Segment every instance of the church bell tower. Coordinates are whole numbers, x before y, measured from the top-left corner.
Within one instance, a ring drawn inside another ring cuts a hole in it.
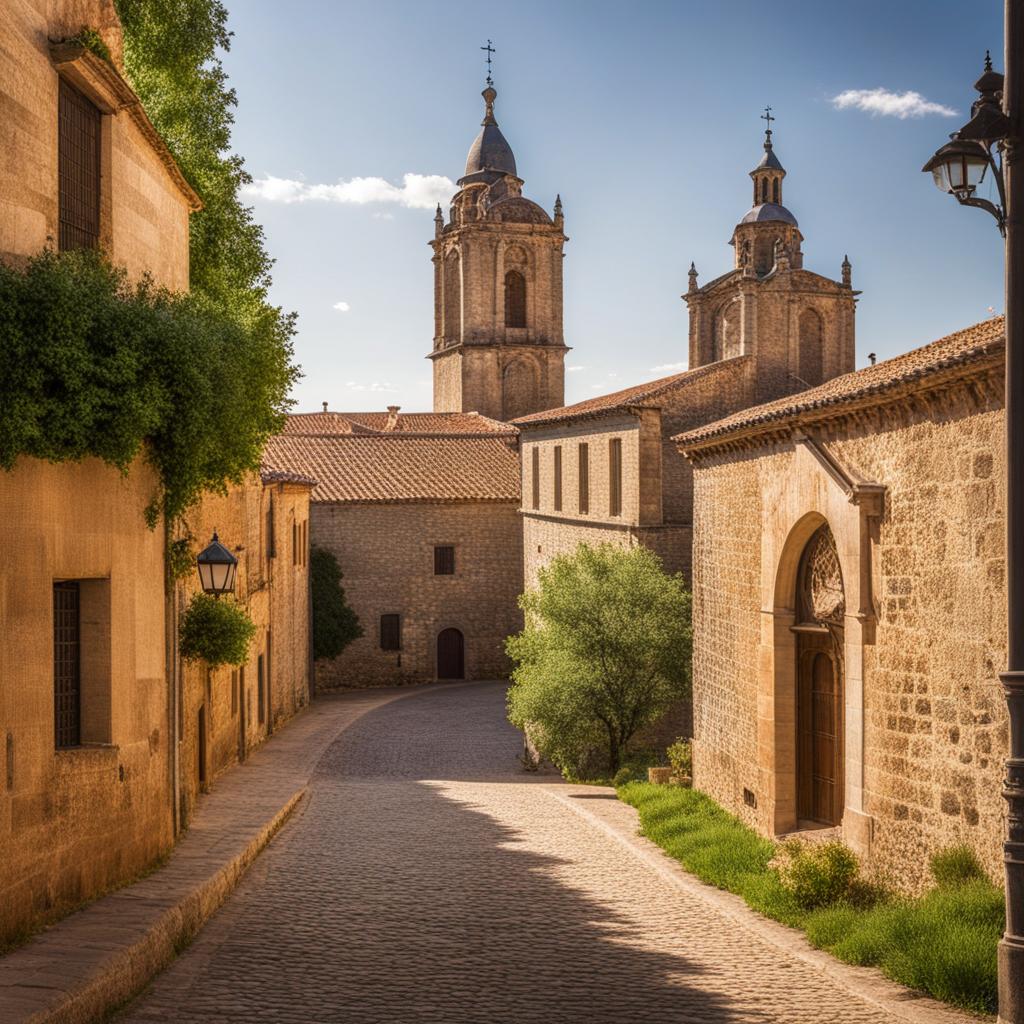
[[[513,153],[493,114],[497,93],[488,74],[482,130],[473,142],[446,220],[439,204],[436,215],[433,248],[435,311],[434,341],[432,349],[434,412],[473,411],[503,421],[564,404],[564,345],[562,323],[562,260],[565,241],[561,200],[556,199],[552,216],[522,194],[523,180],[519,178]]]

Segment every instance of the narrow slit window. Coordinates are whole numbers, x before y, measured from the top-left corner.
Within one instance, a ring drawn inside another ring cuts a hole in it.
[[[380,646],[382,650],[391,651],[397,651],[401,649],[401,640],[400,617],[396,612],[380,615]]]
[[[534,446],[532,450],[531,459],[532,483],[532,507],[535,511],[540,508],[540,451],[538,446]]]
[[[553,450],[553,475],[554,493],[553,498],[554,508],[557,512],[562,510],[562,445],[556,445]]]
[[[81,689],[80,594],[77,580],[53,584],[54,679],[55,745],[58,749],[80,745]]]
[[[589,443],[583,442],[578,445],[578,486],[579,492],[578,499],[579,513],[584,514],[589,513],[589,499],[590,495],[589,474]]]
[[[622,509],[622,442],[620,438],[614,438],[609,441],[609,513],[612,517],[621,515]]]

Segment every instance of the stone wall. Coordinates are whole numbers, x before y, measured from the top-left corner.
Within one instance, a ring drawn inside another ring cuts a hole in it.
[[[877,871],[909,891],[924,885],[928,855],[961,841],[973,847],[994,878],[1000,874],[1004,808],[1000,791],[1007,740],[1007,717],[998,677],[1005,659],[1003,416],[997,401],[960,388],[945,393],[941,403],[904,406],[866,419],[834,422],[821,442],[832,458],[858,478],[885,486],[884,512],[872,527],[799,445],[786,440],[751,451],[711,456],[696,471],[694,558],[695,783],[766,834],[775,831],[785,815],[784,780],[794,771],[784,734],[792,729],[792,711],[773,703],[773,687],[791,668],[791,635],[783,623],[787,596],[773,590],[792,557],[788,524],[827,521],[837,541],[847,599],[845,662],[845,835]],[[743,803],[744,787],[757,797],[756,810]]]
[[[220,772],[243,758],[268,738],[272,731],[308,704],[310,693],[310,641],[308,552],[303,549],[301,538],[308,535],[309,486],[291,483],[262,482],[254,475],[225,495],[207,495],[188,521],[196,553],[205,547],[215,529],[221,541],[239,558],[235,594],[257,627],[246,663],[240,667],[223,666],[210,671],[201,663],[181,663],[180,758],[182,817],[187,821],[201,792],[206,791]],[[179,616],[200,586],[194,572],[178,583],[175,599]],[[201,757],[200,730],[205,729],[205,763]]]
[[[312,542],[333,552],[341,565],[347,600],[357,613],[365,635],[351,644],[339,658],[316,664],[317,689],[426,682],[437,678],[436,637],[443,628],[458,628],[465,638],[465,674],[467,679],[506,678],[510,668],[504,652],[504,639],[521,628],[522,620],[516,601],[522,582],[522,538],[520,518],[513,502],[418,502],[387,504],[314,503],[311,512]],[[401,615],[401,650],[384,652],[380,645],[380,615],[394,613]],[[434,545],[455,546],[455,575],[434,576]]]
[[[163,572],[163,531],[147,529],[143,514],[158,482],[141,459],[124,475],[94,459],[58,465],[22,458],[11,472],[0,473],[0,544],[4,565],[0,577],[0,745],[4,758],[0,789],[0,945],[29,928],[55,918],[150,866],[172,843]],[[82,746],[55,748],[53,586],[56,580],[85,580],[82,590],[83,723]]]
[[[0,36],[4,41],[5,73],[0,80],[0,122],[6,126],[3,172],[0,176],[0,260],[33,256],[58,239],[57,145],[58,75],[49,53],[50,40],[64,39],[87,27],[97,27],[117,60],[121,50],[121,36],[111,0],[78,0],[54,3],[13,0],[0,6]],[[149,273],[157,284],[179,291],[188,289],[189,204],[172,178],[162,158],[127,110],[102,117],[101,142],[101,245],[115,263],[125,267],[134,279]]]

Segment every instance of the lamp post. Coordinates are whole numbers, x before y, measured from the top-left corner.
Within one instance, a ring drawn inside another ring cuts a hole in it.
[[[217,598],[222,594],[234,591],[237,560],[225,546],[221,544],[215,530],[210,544],[197,556],[197,566],[203,591]]]
[[[961,204],[983,208],[993,215],[1005,240],[1005,314],[1006,368],[1005,403],[1007,471],[1006,556],[1008,651],[1006,671],[1000,675],[1008,706],[1010,739],[1003,793],[1008,807],[1004,854],[1006,890],[1006,928],[998,950],[999,1021],[1003,1024],[1024,1024],[1024,177],[1022,123],[1024,108],[1024,0],[1005,0],[1005,79],[993,70],[987,54],[984,72],[975,86],[980,96],[972,105],[970,121],[924,165],[940,189],[955,196]],[[998,193],[998,203],[977,197],[976,190],[990,172]]]

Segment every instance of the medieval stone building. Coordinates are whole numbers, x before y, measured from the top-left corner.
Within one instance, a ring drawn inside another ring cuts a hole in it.
[[[519,491],[516,429],[474,413],[403,414],[393,406],[385,413],[320,413],[291,415],[284,434],[271,440],[265,455],[266,468],[311,475],[318,481],[311,494],[311,541],[335,554],[342,569],[347,600],[359,618],[364,633],[337,658],[316,663],[317,689],[423,682],[438,679],[495,679],[509,675],[503,640],[522,626],[516,599],[522,580],[522,533],[518,515]]]
[[[802,238],[794,215],[782,205],[782,182],[786,172],[774,152],[770,130],[766,133],[763,158],[752,172],[754,204],[733,231],[734,269],[699,288],[692,264],[686,301],[691,315],[688,371],[566,407],[536,412],[514,420],[521,433],[525,584],[533,584],[537,568],[557,554],[572,552],[579,543],[645,544],[660,555],[667,569],[690,575],[693,519],[692,471],[677,455],[671,436],[769,398],[789,394],[853,369],[855,295],[851,287],[849,262],[844,260],[840,282],[803,269]]]
[[[556,199],[553,219],[538,205],[522,195],[523,180],[518,177],[515,158],[494,117],[495,90],[489,83],[483,94],[486,106],[482,129],[470,149],[459,190],[452,199],[447,224],[438,205],[433,242],[435,291],[433,363],[434,412],[473,411],[502,421],[562,404],[564,400],[562,301],[563,217],[560,199]]]
[[[694,467],[694,783],[768,836],[809,828],[835,828],[868,863],[910,890],[924,883],[928,854],[955,843],[969,843],[996,878],[1001,862],[1002,776],[1008,724],[998,673],[1005,662],[1003,324],[995,318],[896,358],[843,376],[801,394],[754,407],[682,434],[676,442]]]
[[[59,464],[23,457],[0,475],[0,914],[0,946],[144,871],[168,850],[199,793],[221,769],[266,735],[271,723],[304,704],[308,693],[308,570],[305,563],[271,569],[266,514],[275,502],[279,551],[290,520],[307,520],[309,481],[257,477],[194,510],[190,518],[195,541],[205,545],[214,526],[240,557],[241,598],[260,631],[240,690],[231,690],[231,673],[184,666],[177,656],[175,617],[195,588],[194,581],[178,584],[176,599],[167,600],[165,533],[146,526],[145,510],[160,486],[153,469],[141,456],[124,473],[94,457]],[[121,31],[112,0],[0,4],[4,60],[19,73],[0,76],[0,116],[6,130],[0,177],[0,259],[16,267],[43,250],[99,249],[134,280],[148,274],[159,287],[181,292],[189,283],[189,214],[201,206],[123,75]],[[241,727],[233,704],[255,702],[259,665],[267,673],[266,714],[247,716]],[[73,41],[86,28],[96,28],[111,54],[110,62]],[[270,636],[281,637],[270,669]]]

